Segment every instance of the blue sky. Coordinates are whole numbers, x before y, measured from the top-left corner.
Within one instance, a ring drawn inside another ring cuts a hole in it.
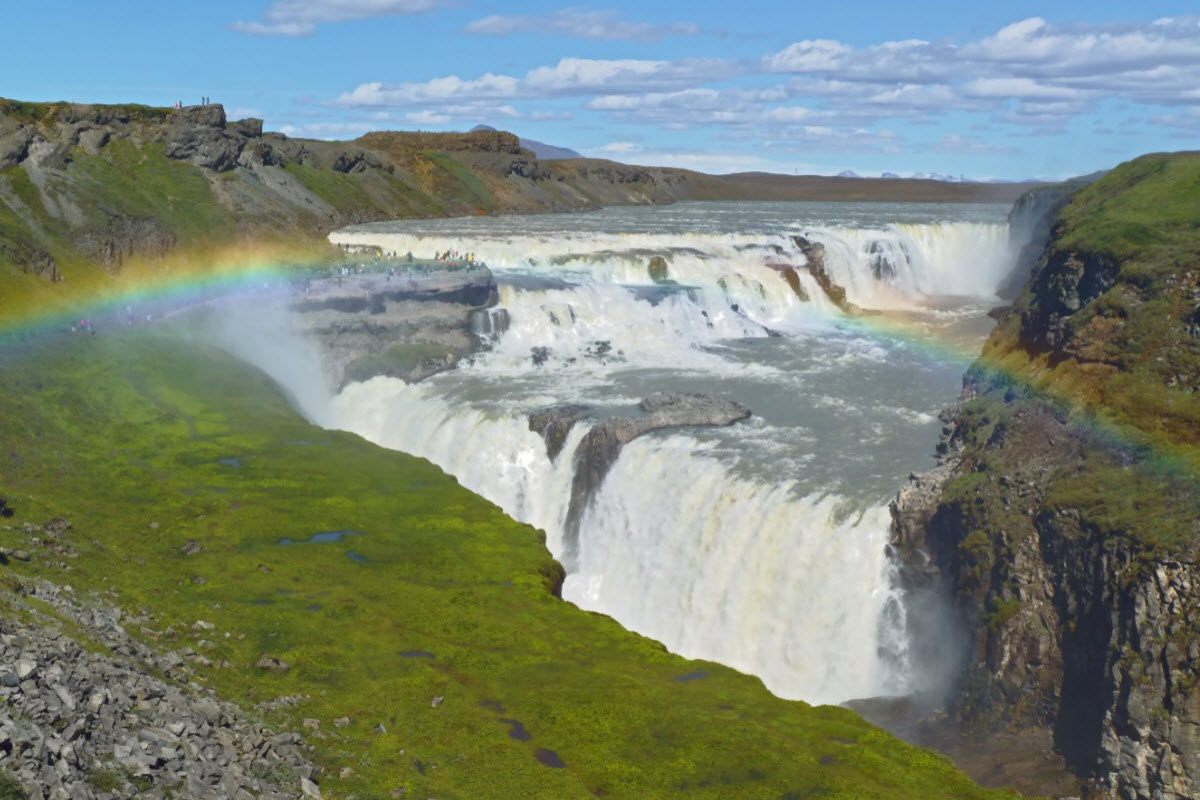
[[[485,0],[257,0],[63,2],[48,0],[4,9],[5,47],[0,53],[0,95],[19,99],[192,104],[207,94],[233,116],[263,116],[268,128],[297,136],[348,138],[379,129],[465,130],[481,122],[594,156],[723,172],[749,170],[830,174],[849,169],[864,174],[934,172],[983,179],[1058,178],[1105,168],[1142,152],[1200,148],[1200,19],[1195,2],[1027,2],[983,3],[877,0],[733,2],[694,4],[657,2],[525,2],[518,6]]]

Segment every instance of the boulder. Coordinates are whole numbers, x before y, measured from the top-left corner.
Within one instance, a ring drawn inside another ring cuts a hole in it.
[[[280,659],[263,654],[259,658],[254,665],[255,668],[267,671],[283,673],[290,671],[291,667],[288,663]]]

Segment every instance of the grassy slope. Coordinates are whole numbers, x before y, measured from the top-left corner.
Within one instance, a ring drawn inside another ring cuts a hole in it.
[[[68,573],[39,560],[15,568],[72,583],[80,593],[113,589],[125,608],[152,610],[155,628],[183,632],[177,647],[203,636],[216,643],[204,653],[217,665],[200,671],[222,694],[247,704],[296,693],[311,698],[273,720],[296,728],[302,716],[319,719],[328,739],[309,738],[327,771],[326,796],[384,797],[401,785],[414,797],[464,798],[707,797],[978,798],[1000,796],[975,787],[939,756],[907,746],[841,709],[780,701],[753,679],[717,665],[687,661],[599,616],[554,599],[547,588],[559,573],[536,531],[515,522],[425,461],[375,447],[354,436],[315,429],[296,417],[267,379],[215,351],[159,333],[114,333],[31,344],[4,358],[5,389],[0,395],[0,483],[25,521],[65,514],[76,524],[69,538],[80,553]],[[340,542],[281,546],[276,542],[344,528],[363,533]],[[293,665],[285,676],[249,668],[263,652]],[[510,738],[501,717],[519,720],[534,737],[527,743]],[[567,767],[552,770],[534,759],[536,748],[554,749]],[[194,538],[206,549],[190,558],[180,548]],[[709,677],[683,682],[675,679],[700,667]],[[200,618],[216,625],[212,632],[190,633]],[[21,545],[23,534],[5,531],[5,545]],[[344,781],[333,776],[346,765],[357,773]],[[405,658],[399,653],[419,650],[437,658]],[[346,714],[354,721],[342,730],[331,723]]]
[[[1060,216],[1048,253],[1051,258],[1100,259],[1118,265],[1114,284],[1070,317],[1067,324],[1069,353],[1031,350],[1021,336],[1021,314],[1034,302],[1029,289],[987,342],[980,364],[991,390],[971,400],[959,418],[975,429],[969,453],[980,459],[980,468],[993,475],[1018,475],[1030,453],[1005,443],[1018,423],[1015,415],[1034,402],[1088,433],[1080,461],[1054,474],[1045,507],[1052,513],[1078,513],[1099,535],[1132,540],[1150,551],[1193,552],[1200,546],[1195,520],[1200,519],[1200,398],[1193,389],[1200,378],[1200,342],[1191,330],[1200,302],[1200,153],[1152,154],[1121,165],[1103,179],[1079,191]],[[967,475],[948,488],[950,496],[976,508],[970,521],[986,531],[1004,527],[1007,510],[1000,500],[1001,491]]]

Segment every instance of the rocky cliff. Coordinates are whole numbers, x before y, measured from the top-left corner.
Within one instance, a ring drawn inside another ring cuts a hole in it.
[[[1046,733],[1089,798],[1191,798],[1200,794],[1200,474],[1200,404],[1194,391],[1200,376],[1200,155],[1151,155],[1123,165],[1090,187],[1076,189],[1054,217],[1047,244],[1015,306],[1004,313],[979,362],[968,372],[961,405],[948,417],[937,471],[914,479],[893,504],[894,544],[906,559],[910,596],[948,598],[954,623],[914,624],[914,651],[927,665],[950,664],[954,678],[948,712],[967,734]],[[953,637],[947,630],[963,632],[964,648],[951,653]]]

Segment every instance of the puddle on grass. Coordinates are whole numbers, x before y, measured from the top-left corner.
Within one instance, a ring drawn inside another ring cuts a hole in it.
[[[422,650],[412,650],[408,651],[403,651],[398,654],[404,658],[420,658],[435,659],[436,657],[433,653]]]
[[[508,736],[513,739],[520,741],[528,741],[532,739],[532,734],[528,732],[523,724],[515,719],[501,718],[499,721],[510,726]]]
[[[240,457],[228,457],[226,458],[218,459],[215,463],[225,466],[236,468],[242,468],[242,462]]]
[[[368,561],[366,557],[354,551],[347,551],[347,555],[350,559],[356,563],[360,564],[364,564]]]
[[[310,539],[297,542],[297,541],[290,538],[283,538],[278,541],[278,545],[283,546],[299,543],[299,544],[310,543],[325,543],[336,542],[348,536],[363,536],[362,532],[354,530],[337,530],[339,531],[320,532],[313,535]]]
[[[543,748],[540,748],[535,751],[534,755],[538,762],[547,767],[554,768],[565,768],[565,764],[555,751]]]
[[[285,446],[313,446],[315,442],[300,440],[290,441],[284,442]]]
[[[708,677],[708,673],[702,669],[698,669],[689,673],[677,676],[673,679],[677,682],[688,682],[696,680],[703,679]]]

